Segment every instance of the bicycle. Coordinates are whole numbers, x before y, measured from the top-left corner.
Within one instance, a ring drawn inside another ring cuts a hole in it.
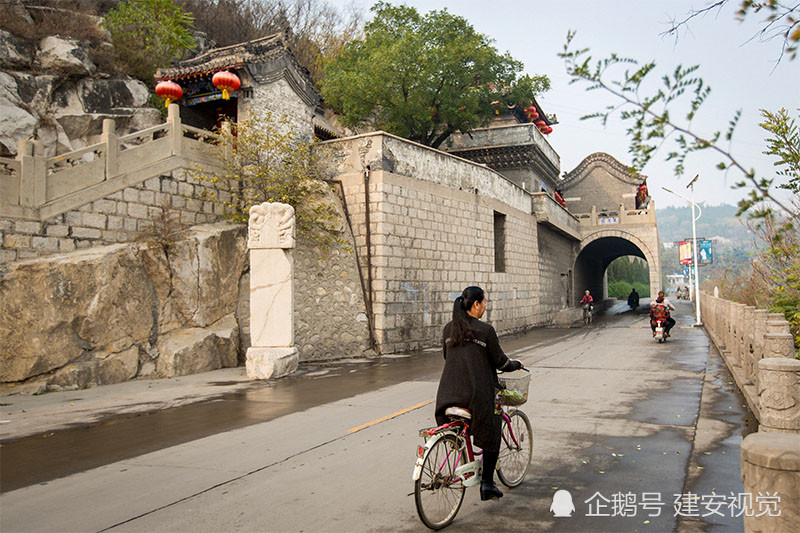
[[[587,303],[583,305],[583,320],[585,325],[587,325],[591,324],[592,320],[592,313],[593,307],[591,304]]]
[[[482,469],[482,452],[473,448],[469,429],[471,414],[466,408],[450,407],[445,411],[451,421],[438,427],[421,429],[418,434],[426,441],[418,447],[413,478],[415,482],[414,491],[416,509],[421,520],[429,529],[436,530],[444,528],[454,520],[462,504],[466,488],[480,484]],[[530,371],[523,369],[526,374],[520,377],[500,376],[502,407],[502,430],[500,455],[497,465],[497,472],[500,482],[509,489],[521,485],[529,466],[533,451],[533,432],[527,415],[516,407],[527,401]]]

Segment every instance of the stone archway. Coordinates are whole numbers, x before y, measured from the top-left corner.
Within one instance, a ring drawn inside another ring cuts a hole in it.
[[[604,228],[585,235],[581,241],[578,253],[575,260],[576,290],[576,300],[583,288],[589,288],[593,293],[606,298],[606,285],[605,272],[610,262],[619,257],[631,255],[647,260],[651,295],[656,294],[661,287],[661,268],[658,250],[658,240],[656,234],[654,242],[647,242],[635,234],[618,228]]]

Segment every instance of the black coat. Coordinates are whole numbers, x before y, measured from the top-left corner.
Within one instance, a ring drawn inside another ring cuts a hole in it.
[[[447,341],[453,323],[449,323],[444,327],[443,338],[445,364],[438,388],[435,413],[437,424],[443,424],[449,421],[444,412],[448,407],[455,406],[469,409],[472,415],[471,430],[475,445],[486,451],[499,451],[501,436],[501,417],[494,414],[494,403],[496,392],[499,386],[496,370],[505,366],[509,360],[502,350],[496,332],[492,326],[472,317],[468,317],[473,338],[481,343],[467,342],[461,346],[448,346]]]

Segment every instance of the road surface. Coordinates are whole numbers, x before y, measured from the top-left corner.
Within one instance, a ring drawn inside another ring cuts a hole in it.
[[[432,425],[434,397],[442,364],[440,352],[435,351],[376,362],[310,366],[299,376],[209,402],[136,419],[112,419],[101,425],[71,431],[69,440],[57,441],[62,432],[52,432],[53,446],[19,456],[15,489],[0,494],[1,531],[425,531],[414,509],[411,475],[420,428]],[[679,302],[673,337],[663,345],[652,341],[645,312],[631,313],[621,302],[588,328],[537,330],[531,334],[501,339],[507,353],[524,361],[534,374],[526,410],[535,431],[534,457],[526,481],[497,502],[480,502],[477,489],[469,489],[462,509],[448,531],[743,531],[741,519],[729,508],[684,507],[686,516],[677,516],[672,502],[689,494],[701,496],[737,494],[743,491],[739,473],[739,443],[751,428],[741,397],[702,329],[694,327],[690,305]],[[555,491],[569,490],[575,507],[571,517],[554,517],[550,509]],[[48,457],[59,455],[61,449],[73,468],[53,471],[68,476],[51,479]],[[93,460],[80,459],[79,450],[89,450]],[[13,443],[0,449],[11,454]]]

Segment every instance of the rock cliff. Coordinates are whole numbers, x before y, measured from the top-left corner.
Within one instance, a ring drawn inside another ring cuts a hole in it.
[[[13,389],[74,388],[121,382],[138,377],[170,377],[238,365],[240,333],[236,315],[242,286],[244,299],[249,297],[248,287],[240,282],[248,267],[245,227],[238,225],[218,223],[196,226],[166,254],[158,245],[138,243],[118,244],[11,264],[0,280],[0,381],[10,393]]]
[[[117,74],[109,60],[113,48],[100,24],[100,18],[63,11],[64,17],[80,17],[81,32],[66,32],[81,35],[91,36],[91,40],[62,35],[40,36],[42,32],[33,16],[45,7],[27,6],[20,2],[7,2],[0,14],[0,156],[11,157],[16,156],[18,140],[39,140],[45,156],[52,156],[78,149],[99,142],[103,118],[114,118],[120,134],[145,128],[162,122],[160,110],[149,107],[150,93],[145,83]],[[61,14],[51,9],[50,18]]]

